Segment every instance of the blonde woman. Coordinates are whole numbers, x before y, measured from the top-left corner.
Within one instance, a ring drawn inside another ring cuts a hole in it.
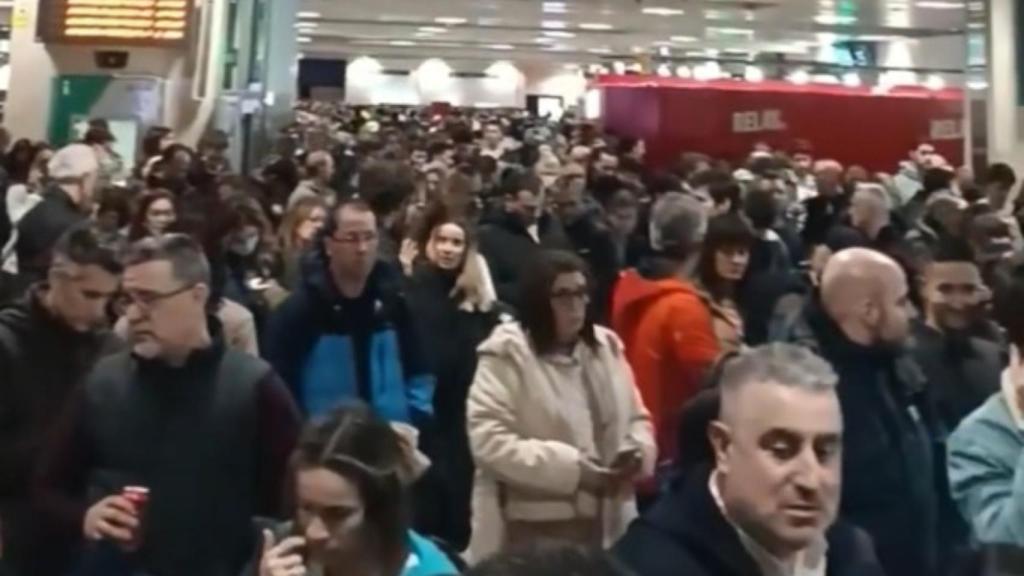
[[[422,516],[432,523],[430,533],[438,535],[461,550],[468,544],[473,467],[467,439],[465,406],[468,391],[476,369],[476,349],[498,323],[510,319],[496,299],[486,262],[477,252],[471,226],[438,204],[427,211],[419,237],[411,240],[421,247],[424,257],[419,259],[408,281],[408,299],[422,333],[427,355],[437,379],[434,402],[438,446],[432,453],[435,459],[433,470],[436,496]]]

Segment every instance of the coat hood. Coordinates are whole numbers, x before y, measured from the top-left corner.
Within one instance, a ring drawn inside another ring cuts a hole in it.
[[[657,279],[649,279],[636,270],[628,270],[621,275],[615,289],[612,305],[612,323],[617,329],[621,326],[632,325],[637,317],[653,303],[663,298],[679,295],[687,295],[696,298],[701,297],[695,286],[676,277]]]

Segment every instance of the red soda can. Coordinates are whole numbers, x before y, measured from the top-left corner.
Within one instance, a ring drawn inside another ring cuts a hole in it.
[[[138,550],[142,543],[142,528],[149,499],[149,488],[138,486],[125,486],[122,491],[122,496],[132,504],[134,511],[139,523],[139,527],[135,530],[132,541],[129,546],[132,550]]]

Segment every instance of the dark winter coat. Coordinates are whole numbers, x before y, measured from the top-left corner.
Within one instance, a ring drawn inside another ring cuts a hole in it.
[[[78,333],[51,315],[40,302],[42,287],[37,285],[19,300],[0,309],[0,521],[3,525],[4,557],[17,572],[42,576],[59,573],[67,558],[55,553],[62,546],[51,546],[60,535],[50,533],[38,520],[38,516],[30,505],[31,478],[39,457],[62,409],[75,387],[82,382],[104,350],[113,346],[114,342],[108,333]]]
[[[872,536],[881,562],[888,574],[933,574],[936,567],[939,513],[939,488],[944,486],[941,460],[936,460],[936,454],[941,453],[939,429],[922,371],[910,355],[900,349],[882,346],[868,347],[851,342],[823,309],[817,297],[812,296],[803,311],[802,317],[794,326],[789,340],[808,346],[831,363],[839,378],[837,389],[845,423],[844,437],[841,517],[865,530]]]
[[[58,186],[52,186],[45,191],[42,200],[27,213],[18,223],[18,235],[16,249],[19,266],[19,275],[22,285],[44,279],[50,263],[53,248],[62,235],[69,229],[88,220],[88,215],[81,210],[64,190]]]
[[[663,496],[649,511],[631,525],[627,533],[613,548],[612,554],[637,576],[763,576],[761,570],[744,547],[736,531],[725,518],[712,496],[709,487],[710,468],[705,468],[690,475],[684,484]],[[875,558],[868,537],[840,521],[827,532],[827,576],[885,576]]]
[[[569,250],[571,246],[557,221],[545,213],[539,220],[538,227],[539,242],[535,241],[517,216],[507,212],[502,212],[489,222],[482,225],[479,232],[479,250],[488,262],[499,300],[515,307],[519,306],[520,281],[527,269],[535,264],[543,250]]]

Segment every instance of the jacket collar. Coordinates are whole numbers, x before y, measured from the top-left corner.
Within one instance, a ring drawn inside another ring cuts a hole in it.
[[[709,488],[711,473],[710,466],[705,465],[692,472],[678,491],[671,492],[660,500],[640,521],[650,525],[656,530],[664,533],[678,544],[690,550],[693,555],[702,558],[714,574],[722,576],[752,576],[761,574],[758,566],[744,547],[737,532],[728,522],[715,502]]]

